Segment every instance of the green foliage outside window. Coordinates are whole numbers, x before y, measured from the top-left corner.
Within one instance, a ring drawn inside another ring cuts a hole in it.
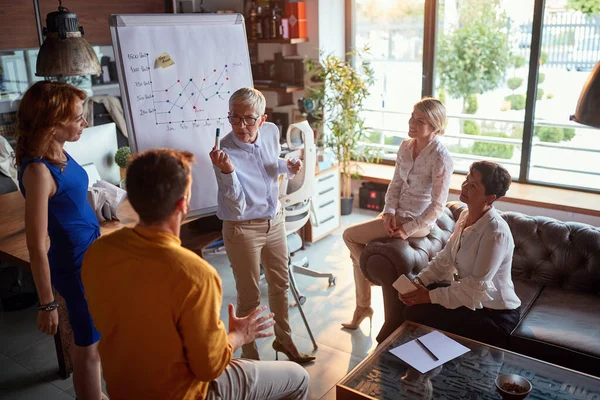
[[[365,135],[365,142],[377,144],[381,143],[382,132],[378,131],[371,131]]]
[[[478,101],[477,96],[476,94],[472,94],[466,97],[466,107],[464,111],[467,114],[474,114],[477,112],[478,108]]]
[[[534,128],[534,136],[537,136],[542,142],[557,143],[563,141],[570,141],[575,135],[575,131],[573,128],[553,127],[539,126]]]
[[[443,88],[439,88],[438,91],[438,98],[442,104],[446,104],[447,98],[447,93],[445,89]]]
[[[460,27],[447,34],[441,34],[439,41],[437,59],[437,63],[440,79],[440,87],[444,88],[451,97],[463,99],[463,113],[467,112],[467,100],[470,95],[484,93],[496,89],[501,83],[510,60],[510,48],[506,29],[507,23],[506,15],[499,12],[499,7],[492,5],[477,8],[478,18],[465,18]]]
[[[507,80],[507,86],[513,91],[517,89],[522,85],[523,79],[518,77],[514,77]]]
[[[518,69],[524,66],[525,64],[525,58],[522,56],[518,55],[514,55],[510,57],[510,64],[513,68]]]
[[[481,131],[481,129],[479,125],[476,121],[470,120],[465,120],[464,123],[463,130],[464,134],[471,135],[480,135]]]
[[[468,154],[486,157],[490,157],[504,159],[512,159],[515,145],[509,144],[480,142],[482,141],[475,141],[472,147],[462,147],[459,145],[448,146],[451,152],[456,152],[462,154]],[[502,137],[506,138],[510,136],[503,132],[485,132],[482,136]]]
[[[568,0],[568,7],[581,12],[588,15],[595,15],[600,14],[600,0]]]
[[[511,106],[510,107],[511,110],[524,110],[525,108],[526,99],[525,95],[521,94],[514,94],[505,97],[505,100],[510,102]]]
[[[542,99],[544,95],[544,91],[543,89],[538,87],[536,96],[537,100],[541,100]]]

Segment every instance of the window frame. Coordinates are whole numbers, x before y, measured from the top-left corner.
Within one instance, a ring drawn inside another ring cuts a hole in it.
[[[600,189],[596,189],[545,182],[532,181],[529,176],[532,153],[533,134],[535,126],[535,113],[539,67],[539,60],[541,52],[544,15],[545,11],[545,0],[534,0],[534,5],[527,86],[525,115],[523,123],[523,136],[521,146],[521,155],[518,178],[513,178],[513,181],[524,184],[565,189],[579,192],[600,193]],[[425,0],[422,75],[422,96],[435,96],[435,61],[436,55],[438,0]],[[356,9],[355,0],[345,0],[346,28],[345,36],[347,54],[354,50],[355,36]],[[348,61],[354,63],[355,60],[347,56]],[[388,164],[388,160],[381,160],[381,164]],[[577,106],[573,103],[573,109]]]

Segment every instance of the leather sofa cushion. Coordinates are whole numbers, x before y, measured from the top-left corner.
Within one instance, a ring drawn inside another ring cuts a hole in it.
[[[600,376],[600,300],[598,296],[563,290],[557,288],[545,287],[513,333],[510,342],[511,350],[548,361]]]
[[[600,229],[589,225],[573,222],[563,222],[551,218],[536,216],[535,217],[513,212],[505,212],[501,215],[507,222],[511,230],[515,244],[512,268],[512,276],[532,279],[545,286],[559,287],[566,290],[592,294],[600,294],[600,236]]]
[[[534,281],[532,280],[517,278],[513,278],[513,282],[515,289],[517,295],[521,301],[521,320],[525,317],[535,299],[536,299],[542,290],[542,286]]]

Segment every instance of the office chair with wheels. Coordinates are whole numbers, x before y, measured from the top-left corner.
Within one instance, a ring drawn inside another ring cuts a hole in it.
[[[330,273],[317,272],[308,268],[308,262],[306,257],[301,266],[293,263],[291,256],[303,247],[302,239],[297,231],[307,223],[310,217],[311,205],[311,199],[314,193],[315,181],[316,149],[314,142],[314,133],[307,121],[290,125],[287,132],[287,141],[291,152],[285,155],[285,159],[300,158],[303,162],[303,169],[290,180],[285,174],[279,189],[280,201],[285,210],[285,224],[289,257],[289,265],[290,287],[314,346],[316,349],[317,346],[301,306],[306,302],[306,297],[299,292],[294,275],[296,273],[316,277],[328,278],[330,286],[335,284],[335,277]]]

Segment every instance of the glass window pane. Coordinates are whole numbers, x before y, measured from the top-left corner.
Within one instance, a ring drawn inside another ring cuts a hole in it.
[[[359,51],[367,45],[371,50],[363,57],[370,61],[375,73],[375,83],[371,90],[371,95],[365,105],[369,111],[366,113],[367,125],[373,128],[373,132],[367,137],[366,141],[384,150],[382,158],[395,159],[400,142],[408,136],[408,120],[414,104],[421,98],[422,88],[422,63],[424,20],[424,0],[356,0],[355,45]]]
[[[0,54],[0,99],[5,100],[13,100],[19,97],[27,88],[29,84],[24,53],[23,51],[2,51]]]
[[[465,173],[472,162],[483,159],[498,162],[507,168],[514,178],[519,176],[522,142],[533,10],[533,0],[441,0],[438,6],[435,84],[436,96],[446,104],[449,120],[444,140],[454,158],[456,171]]]
[[[600,131],[568,121],[570,116],[574,113],[580,92],[591,70],[600,57],[600,18],[596,15],[587,15],[565,4],[560,7],[547,3],[544,15],[534,130],[529,176],[529,180],[542,183],[594,189],[600,189],[600,169],[598,161],[600,157]]]

